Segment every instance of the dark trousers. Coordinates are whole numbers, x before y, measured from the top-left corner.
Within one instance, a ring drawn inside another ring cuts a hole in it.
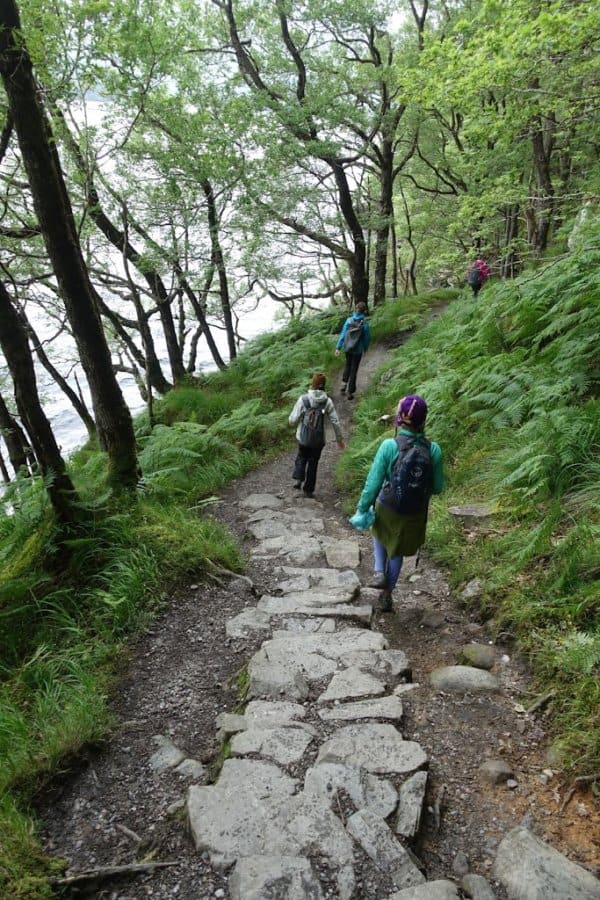
[[[476,297],[481,289],[482,285],[483,284],[471,284],[472,292],[473,290],[473,295]]]
[[[358,353],[346,352],[345,355],[346,362],[342,376],[342,382],[347,384],[347,391],[349,395],[355,394],[356,388],[356,379],[357,373],[362,357],[362,353]]]
[[[298,451],[294,466],[293,479],[299,481],[304,482],[303,489],[306,493],[313,493],[315,486],[318,463],[322,452],[322,447],[317,448],[309,447],[299,444]]]

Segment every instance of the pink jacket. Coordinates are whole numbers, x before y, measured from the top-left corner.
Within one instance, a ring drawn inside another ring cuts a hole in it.
[[[471,268],[476,267],[479,269],[482,277],[482,281],[484,281],[488,278],[490,274],[490,270],[488,266],[484,260],[478,258],[474,262]]]

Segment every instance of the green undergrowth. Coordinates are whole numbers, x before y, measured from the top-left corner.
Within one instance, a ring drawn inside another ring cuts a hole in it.
[[[107,701],[126,637],[152,620],[163,607],[170,588],[187,578],[199,578],[219,567],[240,572],[245,564],[233,539],[211,514],[217,492],[294,441],[287,420],[291,406],[316,370],[332,375],[343,362],[333,354],[345,313],[332,311],[296,320],[275,333],[256,338],[228,368],[179,386],[155,403],[155,425],[150,429],[146,413],[135,420],[142,477],[136,496],[116,498],[109,491],[105,456],[92,446],[81,448],[70,460],[69,469],[81,500],[81,524],[66,543],[58,540],[42,481],[26,479],[11,484],[5,496],[12,514],[0,517],[0,796],[0,896],[31,900],[48,896],[47,877],[58,865],[44,858],[37,845],[28,809],[35,792],[50,778],[70,766],[84,746],[100,743],[112,727]],[[413,327],[440,298],[393,301],[372,316],[375,338]]]
[[[598,235],[589,247],[512,282],[487,286],[476,301],[466,294],[390,356],[369,396],[360,404],[355,415],[356,428],[349,450],[340,460],[337,477],[347,489],[352,509],[380,440],[394,433],[377,422],[383,413],[392,414],[401,395],[418,391],[429,403],[428,434],[443,446],[448,484],[446,495],[433,499],[428,541],[433,557],[446,564],[457,589],[476,576],[484,581],[484,596],[476,601],[500,630],[512,632],[531,662],[537,689],[557,692],[552,708],[556,747],[566,768],[585,775],[600,769],[600,343],[600,253]],[[450,506],[472,502],[488,502],[494,510],[491,528],[467,535],[448,512]]]

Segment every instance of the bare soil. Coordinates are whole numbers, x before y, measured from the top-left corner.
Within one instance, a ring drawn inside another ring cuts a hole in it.
[[[184,584],[171,596],[161,617],[128,645],[118,686],[110,701],[118,725],[104,746],[90,749],[74,769],[56,780],[37,806],[45,850],[68,860],[69,872],[145,860],[168,861],[176,865],[142,876],[90,884],[87,896],[118,900],[228,898],[227,877],[211,868],[207,855],[196,852],[186,832],[183,809],[169,809],[184,799],[188,781],[171,771],[156,776],[148,765],[155,735],[167,735],[188,755],[218,769],[220,749],[216,740],[215,716],[239,706],[239,674],[259,644],[232,642],[225,636],[225,623],[275,584],[269,563],[250,562],[247,571],[253,587],[241,579]],[[461,646],[471,641],[491,641],[485,623],[475,620],[449,589],[446,574],[424,557],[415,571],[414,560],[407,561],[395,597],[395,612],[376,616],[373,626],[386,635],[391,646],[405,650],[420,688],[406,695],[404,736],[421,742],[431,757],[428,809],[417,853],[426,866],[427,878],[452,877],[456,853],[463,850],[472,870],[489,878],[499,841],[510,828],[524,821],[568,856],[594,870],[600,865],[600,810],[590,791],[578,791],[561,812],[568,785],[545,759],[544,711],[528,717],[519,710],[533,701],[526,668],[510,646],[498,646],[495,670],[504,690],[495,697],[456,696],[431,690],[427,674],[438,666],[457,663]],[[252,546],[244,521],[232,500],[256,492],[272,492],[291,497],[294,441],[290,433],[290,451],[240,480],[225,493],[215,514],[238,536],[243,548]],[[351,531],[342,508],[343,496],[334,484],[333,471],[339,451],[333,442],[326,446],[320,463],[316,493],[333,528]],[[502,757],[513,767],[515,787],[484,785],[477,774],[482,760]],[[358,398],[386,354],[380,346],[365,355],[358,375]],[[347,434],[355,404],[339,394],[339,384],[330,391]],[[366,583],[373,569],[369,536],[361,535],[361,577]]]

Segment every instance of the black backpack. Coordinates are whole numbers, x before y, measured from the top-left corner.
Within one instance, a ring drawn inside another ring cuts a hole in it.
[[[347,328],[344,338],[343,349],[347,352],[351,352],[358,346],[363,334],[364,319],[352,319]]]
[[[401,514],[414,514],[427,511],[433,485],[433,464],[431,458],[431,442],[424,437],[400,435],[395,438],[400,453],[393,467],[391,480],[385,482],[378,498],[379,502]]]
[[[304,395],[301,399],[304,407],[301,422],[299,436],[299,443],[304,446],[314,448],[319,448],[325,446],[325,411],[327,400],[321,401],[315,406],[311,405],[308,395]]]
[[[477,266],[473,266],[469,271],[467,277],[467,281],[469,285],[478,286],[482,284],[483,280],[482,274],[480,268]]]

